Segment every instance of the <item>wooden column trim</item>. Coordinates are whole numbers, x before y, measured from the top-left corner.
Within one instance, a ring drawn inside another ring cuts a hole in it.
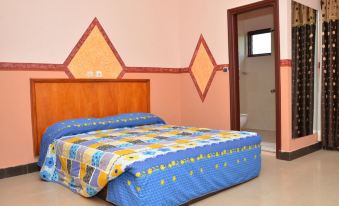
[[[276,98],[276,156],[281,150],[281,90],[280,86],[281,82],[280,77],[280,68],[281,64],[280,57],[280,40],[279,17],[279,0],[264,0],[228,10],[228,32],[229,54],[230,83],[230,103],[231,125],[231,129],[236,130],[240,130],[240,111],[239,88],[239,71],[238,52],[238,48],[237,41],[238,43],[237,24],[237,16],[239,14],[257,9],[272,7],[274,11],[274,35],[275,57],[275,76]],[[286,63],[285,61],[282,63]]]

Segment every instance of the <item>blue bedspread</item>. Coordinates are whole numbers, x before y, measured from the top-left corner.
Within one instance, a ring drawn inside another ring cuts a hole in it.
[[[145,206],[180,205],[199,197],[233,186],[245,182],[258,176],[261,169],[261,149],[260,147],[261,137],[253,133],[254,134],[247,137],[193,149],[186,150],[149,159],[147,161],[135,163],[130,169],[115,179],[109,182],[107,190],[107,201],[120,206]],[[134,176],[139,171],[146,171],[146,175],[139,177]],[[147,174],[148,168],[153,168],[153,173]],[[182,162],[182,157],[186,157],[189,161]],[[163,165],[167,168],[162,170],[161,165]],[[246,132],[240,132],[240,134],[249,134]]]
[[[100,119],[88,119],[72,120],[58,123],[47,129],[42,142],[40,164],[43,165],[40,175],[44,180],[57,182],[84,196],[93,196],[108,183],[107,201],[121,206],[128,205],[179,205],[202,196],[249,180],[259,175],[261,167],[260,147],[261,139],[256,133],[218,130],[203,128],[165,125],[163,120],[156,116],[146,113],[135,113]],[[46,151],[49,146],[48,155],[45,159]]]

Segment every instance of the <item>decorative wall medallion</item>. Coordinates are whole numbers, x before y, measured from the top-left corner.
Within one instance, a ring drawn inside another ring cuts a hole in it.
[[[65,63],[75,78],[120,78],[122,74],[123,70],[125,66],[122,60],[97,19],[95,18],[77,44],[69,56],[66,60]]]
[[[212,81],[218,66],[215,61],[202,35],[200,37],[196,48],[190,64],[189,69],[190,74],[197,89],[200,97],[203,102],[205,98]]]

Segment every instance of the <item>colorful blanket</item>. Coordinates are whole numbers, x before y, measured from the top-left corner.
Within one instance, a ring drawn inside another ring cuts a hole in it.
[[[136,162],[143,162],[150,158],[154,158],[160,155],[172,154],[178,151],[192,149],[248,137],[256,136],[255,133],[218,130],[213,130],[204,128],[188,127],[159,124],[155,124],[128,128],[121,128],[88,132],[86,133],[68,136],[56,140],[49,147],[47,155],[40,173],[42,179],[59,183],[84,196],[89,197],[98,193],[107,183],[126,171]],[[202,158],[208,158],[208,155],[194,158],[183,159],[177,163],[184,164],[187,162],[196,161]],[[137,172],[133,175],[137,177],[153,173],[153,169],[148,169],[147,171]],[[160,165],[159,169],[162,170],[172,165]],[[219,153],[217,155],[226,155],[227,151]]]
[[[165,124],[165,121],[159,117],[153,114],[147,113],[137,112],[139,113],[128,113],[111,116],[103,118],[84,118],[72,119],[55,123],[46,129],[46,130],[41,141],[40,150],[40,154],[38,164],[41,168],[42,167],[49,145],[53,143],[56,140],[62,137],[66,136],[79,134],[88,132],[93,131],[109,129],[127,127],[132,127],[153,124]]]

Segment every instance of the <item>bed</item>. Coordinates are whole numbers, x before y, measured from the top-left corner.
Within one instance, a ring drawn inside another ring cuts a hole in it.
[[[148,80],[47,80],[31,80],[32,94],[32,108],[33,132],[36,145],[35,152],[40,154],[39,163],[41,167],[40,176],[44,180],[58,183],[85,197],[90,197],[100,194],[101,197],[115,205],[182,205],[196,199],[253,179],[259,175],[261,167],[260,146],[261,138],[256,133],[241,131],[229,131],[187,126],[169,125],[159,116],[149,113],[150,103],[149,84]],[[101,103],[97,98],[103,99]]]

